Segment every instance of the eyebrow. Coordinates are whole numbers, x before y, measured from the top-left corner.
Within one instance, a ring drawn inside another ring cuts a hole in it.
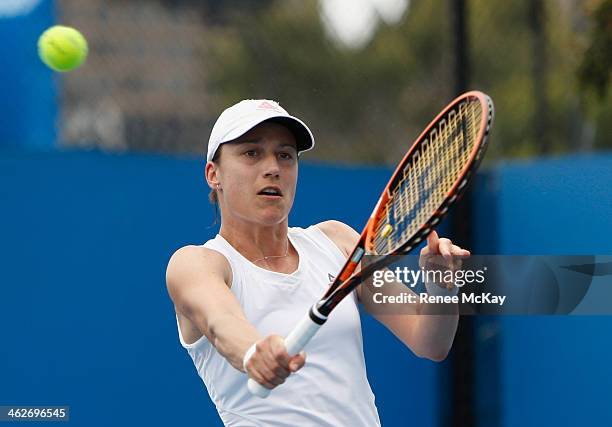
[[[253,143],[261,143],[261,138],[256,138],[252,139],[247,139],[234,141],[233,144],[237,145]]]
[[[261,137],[252,139],[247,139],[240,141],[235,141],[232,143],[236,145],[251,144],[259,144],[263,141]],[[297,150],[297,145],[292,144],[288,143],[284,143],[279,146],[281,147],[288,147],[293,148]]]

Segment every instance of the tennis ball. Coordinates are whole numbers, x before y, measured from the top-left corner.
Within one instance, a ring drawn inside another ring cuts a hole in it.
[[[384,238],[388,237],[391,233],[393,231],[393,227],[389,224],[386,224],[383,228],[381,232],[381,236]]]
[[[63,72],[69,71],[78,67],[85,61],[88,51],[87,41],[80,32],[73,28],[65,26],[57,26],[51,27],[42,33],[38,41],[38,52],[41,59],[47,66],[56,71]]]

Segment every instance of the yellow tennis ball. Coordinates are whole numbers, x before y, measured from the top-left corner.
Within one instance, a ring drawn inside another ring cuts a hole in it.
[[[41,59],[47,66],[56,71],[63,72],[69,71],[78,67],[85,61],[88,51],[87,41],[80,32],[73,28],[59,25],[51,27],[42,33],[38,41],[38,52]]]
[[[383,228],[381,232],[381,236],[384,238],[388,237],[391,233],[393,231],[393,227],[389,224],[386,224]]]

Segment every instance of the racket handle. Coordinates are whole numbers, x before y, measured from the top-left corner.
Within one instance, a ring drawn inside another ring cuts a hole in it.
[[[326,320],[316,311],[317,315],[312,311],[317,309],[313,308],[296,326],[286,338],[285,343],[287,353],[291,356],[298,354],[308,343]],[[254,380],[249,378],[247,385],[248,389],[252,394],[261,398],[266,398],[269,394],[271,390],[263,386]],[[316,323],[313,319],[317,319]]]
[[[263,386],[251,378],[249,378],[247,383],[247,387],[249,391],[251,394],[261,398],[265,398],[269,395],[271,390]]]
[[[316,323],[311,317],[310,312],[299,322],[285,339],[285,345],[288,353],[291,357],[297,354],[305,347],[322,325],[322,323]]]

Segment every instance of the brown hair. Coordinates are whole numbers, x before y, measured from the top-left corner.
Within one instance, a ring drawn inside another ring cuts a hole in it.
[[[210,204],[217,205],[218,203],[218,198],[217,191],[213,188],[212,190],[211,188],[208,196]]]
[[[214,206],[215,214],[214,221],[211,225],[211,227],[219,222],[219,207],[217,190],[215,188],[211,188],[208,197],[210,203]],[[218,147],[216,152],[211,161],[217,163],[220,161],[220,157],[221,147]]]
[[[218,198],[217,191],[215,188],[211,188],[208,197],[211,204],[218,206]],[[211,161],[215,163],[219,163],[220,157],[221,147],[218,147]]]

